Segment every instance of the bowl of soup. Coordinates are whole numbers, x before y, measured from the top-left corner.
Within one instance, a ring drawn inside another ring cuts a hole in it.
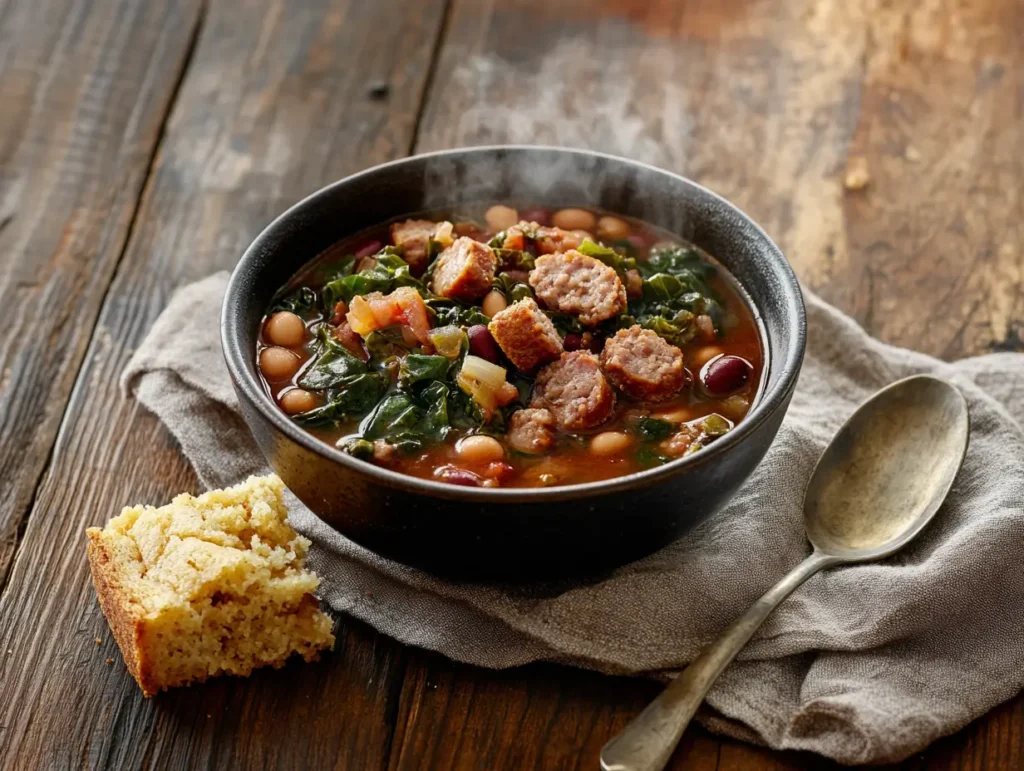
[[[222,315],[223,347],[244,417],[271,467],[308,507],[341,533],[374,552],[436,572],[514,578],[601,571],[661,548],[722,507],[760,461],[779,428],[795,384],[805,346],[805,316],[799,285],[781,252],[755,223],[726,201],[683,177],[632,161],[590,152],[544,147],[482,147],[416,156],[366,170],[316,192],[269,224],[244,254],[229,282]]]

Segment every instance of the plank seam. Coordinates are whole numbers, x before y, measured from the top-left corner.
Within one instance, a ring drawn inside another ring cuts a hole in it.
[[[427,105],[431,97],[441,54],[443,50],[447,39],[450,20],[454,0],[446,0],[442,14],[437,37],[430,56],[428,67],[410,138],[407,155],[414,154],[418,145],[421,128]]]
[[[116,259],[111,270],[111,277],[97,307],[92,333],[78,366],[75,385],[64,404],[57,430],[21,518],[14,532],[14,554],[0,578],[0,602],[5,598],[11,577],[20,559],[25,540],[24,536],[41,490],[52,468],[54,455],[66,422],[69,410],[74,401],[74,393],[81,384],[81,375],[86,365],[88,353],[96,339],[97,328],[119,268],[126,254],[134,234],[140,212],[152,181],[152,176],[160,150],[165,140],[168,122],[179,97],[182,85],[191,66],[206,16],[208,0],[200,0],[199,6],[187,46],[161,118],[140,185],[138,194]]]

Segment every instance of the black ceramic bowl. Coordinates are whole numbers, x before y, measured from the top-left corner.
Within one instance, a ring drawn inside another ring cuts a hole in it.
[[[805,312],[798,282],[781,252],[757,225],[727,201],[683,177],[633,161],[590,152],[545,147],[505,146],[454,150],[402,159],[350,176],[311,195],[273,221],[248,248],[231,277],[223,305],[222,332],[224,352],[245,419],[271,467],[308,507],[346,536],[380,554],[442,573],[518,579],[602,570],[649,553],[669,543],[722,506],[755,468],[777,433],[795,386],[805,347]],[[507,202],[555,207],[582,205],[636,217],[680,235],[715,256],[743,286],[759,322],[767,367],[760,398],[737,428],[699,453],[640,473],[595,483],[540,489],[466,488],[410,477],[355,459],[303,431],[281,412],[262,387],[256,370],[255,351],[260,321],[273,295],[299,268],[335,242],[369,226],[418,211],[451,207],[470,202]]]

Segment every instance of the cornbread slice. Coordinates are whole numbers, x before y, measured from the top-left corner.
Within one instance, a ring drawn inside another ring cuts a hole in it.
[[[139,506],[126,508],[103,528],[87,529],[89,563],[98,598],[128,667],[147,697],[165,689],[225,673],[245,676],[264,664],[279,667],[295,652],[312,661],[320,650],[333,647],[332,622],[313,595],[320,580],[303,566],[309,542],[288,525],[281,479],[273,476],[251,477],[240,485],[195,496],[181,494],[164,507]]]

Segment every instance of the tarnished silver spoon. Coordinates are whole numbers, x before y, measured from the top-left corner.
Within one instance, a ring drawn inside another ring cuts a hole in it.
[[[818,570],[838,565],[876,560],[892,554],[913,539],[933,517],[950,489],[965,457],[969,433],[968,407],[958,388],[938,378],[922,375],[903,379],[879,391],[861,406],[842,427],[818,461],[804,496],[804,525],[814,551],[738,619],[619,734],[605,745],[600,756],[603,771],[657,771],[664,767],[695,712],[716,679],[773,610]]]

